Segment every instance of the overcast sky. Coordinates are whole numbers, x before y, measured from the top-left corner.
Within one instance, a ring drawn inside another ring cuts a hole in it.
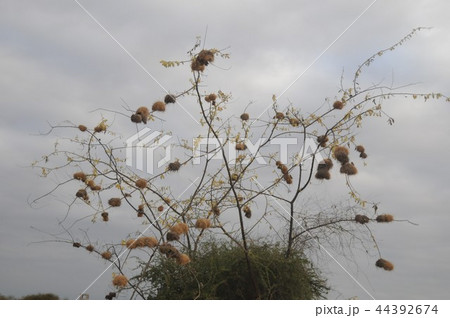
[[[366,82],[400,85],[417,83],[409,89],[418,92],[440,92],[449,96],[450,2],[443,0],[378,0],[355,22],[356,18],[372,4],[373,0],[319,1],[157,1],[84,1],[79,1],[103,26],[127,50],[168,90],[177,91],[187,87],[190,73],[187,66],[174,69],[164,69],[158,61],[184,59],[198,36],[203,37],[208,26],[206,47],[227,48],[230,59],[217,61],[207,72],[209,89],[233,93],[230,108],[239,113],[252,100],[248,113],[261,113],[271,102],[271,96],[282,92],[301,74],[308,69],[280,98],[280,104],[292,102],[306,112],[313,111],[323,104],[325,98],[337,97],[342,70],[347,81],[359,63],[380,49],[389,47],[417,26],[432,27],[374,63],[364,76]],[[23,1],[3,0],[0,4],[0,80],[1,100],[0,151],[2,155],[0,195],[0,294],[19,296],[36,292],[53,292],[64,298],[75,299],[105,268],[104,262],[63,244],[51,243],[29,244],[49,238],[36,229],[54,233],[58,231],[57,219],[62,217],[65,205],[51,197],[32,209],[27,202],[51,187],[58,180],[38,178],[38,171],[27,168],[32,161],[50,152],[59,133],[46,137],[35,135],[48,129],[47,122],[60,123],[66,119],[92,127],[100,121],[102,112],[88,113],[98,107],[121,111],[124,101],[131,106],[149,105],[165,94],[162,88],[98,25],[73,1]],[[373,228],[384,256],[395,264],[395,270],[389,273],[374,267],[374,259],[357,250],[351,258],[333,254],[376,299],[450,299],[449,246],[450,203],[449,168],[450,104],[440,100],[426,103],[399,98],[385,103],[386,111],[395,118],[395,125],[388,126],[385,119],[369,121],[359,133],[359,137],[369,150],[368,166],[361,169],[353,184],[370,200],[379,202],[383,211],[419,224],[415,226],[401,222]],[[332,260],[321,257],[318,266],[324,271],[332,288],[330,299],[370,298],[368,294],[353,281]],[[172,110],[173,124],[158,123],[152,128],[161,129],[169,128],[183,137],[195,123],[184,112]],[[103,298],[112,274],[107,272],[88,291],[92,298]],[[352,26],[312,65],[313,61],[353,22]],[[122,133],[126,137],[133,133],[132,127]]]

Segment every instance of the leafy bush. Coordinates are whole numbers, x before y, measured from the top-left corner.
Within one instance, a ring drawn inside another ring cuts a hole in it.
[[[323,298],[328,289],[317,271],[305,257],[301,251],[293,251],[289,258],[286,258],[282,248],[277,245],[250,245],[249,250],[249,257],[254,276],[258,286],[254,288],[246,263],[245,255],[242,248],[236,245],[232,246],[224,243],[209,243],[193,256],[193,261],[185,266],[180,266],[171,258],[159,257],[146,273],[146,278],[150,283],[150,290],[148,290],[148,299],[222,299],[226,300],[235,299],[239,300],[250,299],[316,299]]]

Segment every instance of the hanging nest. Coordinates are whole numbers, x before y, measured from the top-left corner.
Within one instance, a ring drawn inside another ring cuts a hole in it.
[[[110,292],[109,294],[105,295],[105,300],[111,300],[116,297],[117,294],[114,292]]]
[[[101,186],[95,184],[94,180],[90,179],[91,180],[87,180],[86,184],[89,186],[92,191],[99,191],[101,190]]]
[[[328,169],[326,168],[320,168],[322,169],[318,169],[315,175],[315,178],[321,180],[325,179],[328,180],[331,178],[331,175]]]
[[[143,105],[136,110],[136,115],[140,116],[141,117],[141,121],[145,124],[147,124],[147,121],[150,115],[149,109]],[[136,118],[137,120],[140,118]]]
[[[211,225],[210,219],[200,218],[196,220],[195,227],[199,229],[206,229],[210,227]]]
[[[328,138],[326,135],[322,135],[317,137],[317,141],[321,147],[326,147],[326,145],[329,139]]]
[[[114,277],[112,282],[114,286],[119,287],[117,288],[125,287],[128,283],[128,279],[123,275],[118,275]]]
[[[137,217],[143,217],[144,216],[144,212],[138,211],[137,213]]]
[[[245,217],[250,218],[251,218],[252,214],[252,212],[249,206],[245,205],[247,206],[244,206],[242,210],[244,213]]]
[[[79,125],[78,128],[81,132],[85,132],[87,129],[87,127],[83,125]]]
[[[357,214],[359,215],[356,215],[354,220],[358,223],[361,224],[365,224],[369,222],[370,221],[369,217],[366,217],[368,216]]]
[[[249,114],[247,113],[243,113],[242,115],[241,113],[240,119],[244,121],[250,120],[249,119]]]
[[[358,152],[363,153],[365,152],[365,150],[364,146],[360,145],[357,145],[359,146],[356,146],[355,150]]]
[[[377,260],[375,264],[376,266],[385,269],[383,270],[392,271],[394,269],[394,265],[390,262],[384,259],[381,258]]]
[[[169,94],[167,95],[166,95],[164,99],[164,103],[168,104],[173,103],[177,102],[176,101],[176,96],[174,95]]]
[[[164,210],[164,208],[162,205],[158,207],[158,211],[161,212],[165,211]]]
[[[121,205],[121,199],[119,198],[111,198],[108,200],[108,204],[112,207],[120,207]]]
[[[329,158],[327,158],[323,160],[323,162],[328,170],[331,170],[333,166],[333,163],[331,159]]]
[[[191,64],[191,67],[192,71],[198,71],[203,72],[205,69],[205,65],[201,64],[197,59],[194,59]]]
[[[346,163],[341,166],[340,171],[341,173],[349,175],[355,175],[359,172],[353,163]]]
[[[180,252],[173,246],[169,243],[165,243],[159,246],[159,251],[164,255],[169,258],[176,258],[179,256]]]
[[[293,182],[292,176],[289,174],[284,174],[283,177],[287,184],[292,184]]]
[[[73,178],[77,180],[79,180],[85,182],[87,178],[85,174],[86,173],[81,172],[77,172],[73,174]]]
[[[174,161],[176,162],[169,163],[168,168],[169,171],[178,171],[180,168],[181,167],[181,163],[178,161]]]
[[[393,221],[394,219],[393,215],[389,214],[381,214],[383,215],[378,215],[376,219],[377,222],[380,223],[388,223]]]
[[[105,132],[106,132],[106,128],[107,128],[105,123],[103,122],[102,122],[94,128],[94,130],[96,133]]]
[[[180,239],[180,235],[176,234],[178,233],[170,232],[171,231],[167,232],[166,237],[167,241],[178,241]]]
[[[333,104],[333,108],[335,109],[339,109],[339,110],[343,109],[343,108],[345,104],[341,101],[335,101]]]
[[[211,50],[202,50],[197,56],[197,61],[198,61],[203,65],[207,66],[210,63],[214,62],[214,57],[215,59],[214,52]]]
[[[202,50],[193,60],[191,64],[191,67],[192,71],[199,71],[203,72],[208,64],[214,61],[214,52],[211,50]]]
[[[157,246],[158,246],[158,240],[154,237],[142,237],[142,242],[145,247],[153,248]]]
[[[236,143],[235,149],[239,151],[242,151],[247,149],[247,145],[246,147],[245,143],[241,142],[242,143]]]
[[[137,114],[132,114],[130,118],[132,122],[138,124],[142,122],[143,120],[141,115]]]
[[[217,98],[217,95],[212,93],[213,94],[206,95],[204,99],[205,99],[206,102],[212,102],[214,103]]]
[[[138,212],[142,212],[143,214],[145,206],[144,204],[140,204],[138,207]]]
[[[128,249],[134,249],[138,247],[137,240],[135,239],[128,239],[125,244]]]
[[[81,189],[76,192],[76,197],[81,198],[86,201],[90,200],[89,199],[89,197],[85,189]]]
[[[163,112],[166,110],[165,103],[161,101],[159,101],[155,102],[152,106],[152,110],[154,111],[158,111]]]
[[[178,223],[170,228],[170,231],[179,235],[182,235],[188,233],[189,228],[187,224],[185,223]]]
[[[189,256],[188,255],[183,253],[184,254],[179,254],[176,260],[176,262],[180,265],[185,265],[187,264],[191,262],[189,261],[191,261]]]
[[[291,118],[290,117],[289,122],[293,127],[296,127],[300,125],[300,120],[296,118]]]
[[[337,146],[333,148],[333,152],[334,156],[338,162],[339,161],[341,164],[345,164],[349,162],[349,156],[348,158],[349,153],[349,149],[343,146]]]
[[[216,204],[213,204],[212,207],[211,211],[214,215],[219,216],[221,212],[219,208]]]
[[[274,118],[276,118],[278,120],[283,120],[285,117],[284,113],[280,112],[276,112],[276,114]]]
[[[106,252],[102,252],[101,255],[103,259],[110,260],[112,256],[112,253],[108,251],[104,251]]]
[[[136,186],[137,187],[141,189],[145,189],[147,186],[147,180],[141,178],[141,179],[136,180],[135,184]]]
[[[93,191],[100,191],[102,189],[100,185],[94,185],[89,188]]]
[[[109,220],[109,216],[108,212],[103,212],[102,211],[101,216],[104,222],[108,222]]]
[[[81,247],[81,244],[77,242],[74,242],[73,245],[73,247],[77,248]]]
[[[86,246],[85,249],[90,252],[93,252],[95,249],[93,245],[90,244]]]

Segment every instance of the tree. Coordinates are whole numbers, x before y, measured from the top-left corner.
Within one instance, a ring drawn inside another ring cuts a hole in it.
[[[367,117],[385,117],[391,126],[395,121],[383,109],[382,105],[385,100],[399,96],[415,99],[450,99],[440,93],[418,94],[400,88],[377,85],[362,86],[361,76],[374,60],[403,44],[417,32],[419,27],[394,45],[371,56],[358,67],[348,87],[342,75],[337,98],[326,99],[328,107],[307,115],[292,105],[281,105],[274,95],[268,118],[248,114],[245,110],[232,116],[224,115],[231,99],[230,93],[207,91],[205,72],[218,58],[229,58],[228,54],[221,50],[200,48],[200,40],[189,53],[189,59],[180,61],[160,61],[164,67],[189,66],[191,74],[190,86],[176,94],[169,94],[157,101],[150,107],[126,108],[124,112],[110,111],[127,118],[136,125],[136,131],[154,121],[172,119],[163,117],[167,107],[181,107],[180,100],[187,99],[197,105],[204,133],[196,137],[192,145],[184,140],[170,146],[179,150],[180,159],[172,159],[165,170],[150,176],[128,169],[123,153],[124,146],[105,117],[93,129],[74,123],[52,125],[49,134],[57,128],[80,134],[56,144],[53,152],[32,164],[46,176],[63,171],[71,176],[34,202],[54,194],[65,186],[76,183],[78,187],[68,204],[67,215],[60,223],[65,235],[54,236],[54,240],[65,242],[109,261],[117,272],[111,283],[120,290],[132,290],[132,298],[139,297],[145,299],[166,298],[245,299],[322,298],[327,290],[324,280],[305,255],[305,251],[313,249],[318,240],[350,238],[364,244],[371,241],[378,254],[375,266],[393,271],[393,264],[383,258],[370,228],[372,223],[391,223],[394,217],[379,210],[377,203],[365,201],[351,182],[368,155],[365,147],[357,142],[356,133]],[[87,218],[71,217],[70,212],[81,204],[89,209],[93,230],[99,218],[105,222],[126,217],[113,212],[125,207],[128,217],[145,220],[127,237],[115,237],[115,241],[94,244],[85,230],[78,234],[72,227]],[[300,209],[308,198],[307,188],[320,193],[320,186],[337,173],[344,174],[353,203],[345,205],[338,202],[317,211]],[[274,144],[287,137],[294,137],[305,145],[297,155],[288,156],[282,151],[274,150]],[[178,195],[175,191],[179,184],[166,182],[175,174],[189,173],[194,170],[198,177]],[[286,272],[296,278],[296,284],[283,291],[277,284],[288,286]],[[305,146],[314,140],[311,152]],[[213,160],[220,156],[220,164]],[[293,271],[279,270],[293,267]],[[255,144],[250,140],[259,137]]]

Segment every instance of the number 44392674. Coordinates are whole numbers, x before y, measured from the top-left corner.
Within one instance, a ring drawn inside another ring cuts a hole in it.
[[[437,305],[431,306],[433,305],[387,305],[383,307],[384,306],[380,305],[376,308],[375,312],[376,311],[380,314],[393,314],[391,315],[400,314],[406,314],[410,315],[415,314],[419,315],[424,314],[437,314],[438,310]]]

